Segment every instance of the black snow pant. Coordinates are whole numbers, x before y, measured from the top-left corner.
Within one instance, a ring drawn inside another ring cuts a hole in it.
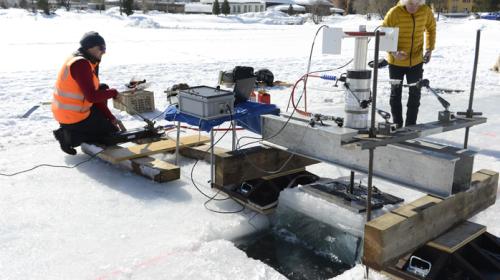
[[[394,79],[403,80],[404,76],[406,77],[407,84],[415,83],[422,79],[423,75],[423,63],[410,67],[404,67],[393,65],[389,65],[389,73],[390,79]],[[418,110],[420,105],[421,89],[415,86],[409,86],[409,95],[408,99],[405,126],[415,125],[417,120]],[[393,121],[398,127],[402,127],[403,123],[402,106],[402,84],[397,85],[392,85],[391,87],[390,104]]]
[[[111,134],[118,132],[118,128],[114,125],[105,116],[99,109],[92,105],[90,115],[86,119],[77,123],[71,124],[60,124],[61,129],[67,131],[70,139],[67,139],[71,147],[75,147],[79,146],[83,142],[91,143],[108,144],[106,140]]]

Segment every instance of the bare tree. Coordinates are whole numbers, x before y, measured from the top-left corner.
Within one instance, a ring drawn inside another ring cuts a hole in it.
[[[318,25],[321,21],[322,23],[323,16],[326,16],[330,14],[330,5],[326,5],[325,3],[320,0],[315,0],[310,7],[310,11],[312,15],[313,22]]]
[[[354,0],[352,4],[352,8],[354,9],[356,13],[361,14],[367,14],[369,9],[368,10],[369,5],[368,1],[364,0]]]
[[[149,9],[148,4],[148,0],[142,0],[142,9],[144,14],[146,14],[147,13]]]
[[[384,18],[385,14],[394,6],[398,3],[392,0],[369,0],[369,8],[368,6],[369,12],[374,12],[379,14],[381,18]]]

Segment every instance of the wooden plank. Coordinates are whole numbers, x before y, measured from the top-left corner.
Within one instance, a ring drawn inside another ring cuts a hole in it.
[[[180,178],[180,168],[177,166],[161,160],[150,157],[143,157],[134,159],[121,161],[115,165],[157,182],[166,182],[178,179]],[[103,148],[92,144],[82,143],[81,147],[82,151],[90,155],[94,155],[98,152],[97,157],[107,161],[106,157],[102,157],[100,152],[103,151]],[[106,150],[118,150],[122,148],[116,146],[109,147],[106,147]]]
[[[210,160],[210,149],[211,145],[209,144],[205,144],[203,145],[191,147],[184,147],[180,150],[180,154],[186,157],[203,160],[209,162]],[[230,151],[230,150],[216,146],[214,150],[214,155],[219,155]]]
[[[459,249],[468,243],[473,240],[486,231],[486,227],[472,222],[467,221],[455,227],[449,231],[435,239],[427,243],[428,246],[432,247],[437,249],[448,253],[452,253]]]
[[[380,270],[396,261],[400,257],[412,251],[440,235],[453,226],[471,217],[495,203],[498,184],[498,173],[485,170],[473,173],[471,186],[469,190],[456,194],[443,200],[429,196],[422,198],[373,220],[365,224],[364,253],[364,263],[376,269]]]
[[[150,155],[165,152],[172,151],[176,149],[176,141],[168,139],[150,143],[130,146],[131,147],[124,147],[111,149],[107,149],[100,154],[100,158],[112,163],[115,164],[121,161],[140,157],[144,157]],[[180,142],[180,147],[187,146],[197,145],[201,143],[209,142],[209,137],[206,136],[194,135],[187,136],[181,137]]]
[[[428,195],[426,195],[414,201],[404,205],[396,209],[391,211],[392,213],[400,215],[407,218],[413,217],[426,208],[430,207],[442,201],[443,199]]]
[[[263,177],[273,175],[273,173],[263,171],[274,171],[280,169],[280,173],[300,168],[317,163],[318,161],[301,156],[295,155],[289,160],[291,154],[285,151],[268,147],[259,146],[220,154],[215,157],[215,184],[221,186],[240,183],[244,181]],[[282,168],[281,168],[287,160],[289,162]]]

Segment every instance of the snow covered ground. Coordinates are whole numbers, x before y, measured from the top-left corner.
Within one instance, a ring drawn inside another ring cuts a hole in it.
[[[190,183],[189,174],[194,161],[187,159],[181,160],[182,180],[159,185],[96,159],[72,169],[43,167],[14,177],[0,177],[0,279],[286,279],[264,263],[249,258],[229,241],[238,237],[268,227],[268,219],[249,210],[229,215],[217,214],[206,210],[202,205],[206,200]],[[0,88],[0,173],[11,173],[44,163],[59,165],[72,165],[87,159],[87,155],[68,156],[60,151],[51,131],[57,127],[48,105],[43,105],[28,118],[18,118],[33,106],[51,100],[51,92],[57,72],[64,59],[78,47],[78,42],[83,33],[93,29],[102,34],[107,43],[107,52],[101,65],[100,80],[120,89],[135,75],[152,82],[157,111],[146,115],[154,118],[168,105],[163,90],[176,83],[185,82],[191,85],[215,85],[218,71],[231,69],[237,65],[247,65],[256,68],[269,68],[278,80],[295,81],[305,72],[311,43],[318,26],[307,22],[303,25],[289,25],[293,19],[279,12],[269,12],[231,16],[183,15],[155,13],[120,16],[116,9],[100,13],[58,11],[52,16],[32,15],[23,10],[0,10],[1,41]],[[446,95],[454,111],[463,111],[467,108],[474,53],[476,29],[483,28],[474,109],[489,118],[487,123],[471,129],[470,148],[478,152],[474,170],[485,168],[500,171],[500,75],[489,70],[499,53],[500,21],[451,19],[438,22],[437,44],[431,63],[425,66],[425,75],[434,86],[464,89],[466,93]],[[343,95],[339,92],[323,90],[331,87],[332,83],[310,79],[309,109],[318,112],[343,112]],[[343,56],[322,56],[318,46],[313,56],[312,70],[335,68],[347,62],[353,54],[353,42],[348,40],[343,45]],[[491,234],[500,235],[500,202],[471,219],[487,226]],[[366,24],[371,31],[381,22],[367,21],[362,16],[326,17],[326,24],[355,30],[359,24]],[[419,118],[421,122],[434,120],[440,107],[433,96],[424,92]],[[347,170],[321,163],[310,169],[320,175],[332,177],[349,175]],[[463,130],[430,137],[433,141],[460,146],[463,140]],[[195,180],[208,192],[208,165],[200,161],[195,170]],[[288,98],[289,88],[271,89],[272,102],[285,109]],[[393,190],[407,199],[418,197],[417,193],[376,181],[377,186]],[[364,271],[360,264],[335,279],[361,279]],[[209,203],[209,207],[226,211],[238,210],[240,206],[230,201]],[[388,86],[381,81],[378,103],[382,109],[388,109]],[[128,128],[142,126],[141,122],[122,112],[113,110]],[[387,68],[379,73],[380,80],[388,78]],[[230,147],[230,136],[220,141],[223,146]],[[374,279],[382,279],[379,275],[371,274]]]

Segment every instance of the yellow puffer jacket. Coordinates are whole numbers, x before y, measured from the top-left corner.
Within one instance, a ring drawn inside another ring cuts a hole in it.
[[[436,23],[431,8],[427,5],[420,6],[416,13],[410,14],[402,4],[398,4],[398,5],[390,9],[384,18],[383,27],[399,27],[398,51],[403,51],[408,54],[408,58],[404,60],[395,60],[393,56],[390,53],[388,57],[388,62],[393,65],[411,67],[423,62],[423,58],[424,30],[426,33],[426,50],[433,50],[435,46],[436,32]]]

